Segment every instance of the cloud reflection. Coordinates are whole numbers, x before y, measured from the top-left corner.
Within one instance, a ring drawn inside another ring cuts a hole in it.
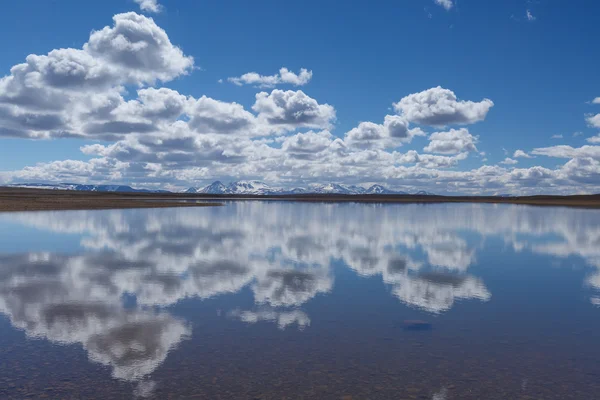
[[[156,312],[139,308],[127,309],[122,305],[119,296],[111,296],[110,279],[85,279],[85,275],[94,278],[98,275],[87,275],[85,266],[92,266],[94,262],[86,263],[86,256],[61,256],[45,253],[32,253],[23,255],[0,256],[0,311],[9,317],[13,326],[23,330],[29,337],[44,338],[56,343],[67,344],[81,344],[87,352],[91,360],[110,367],[114,378],[130,381],[136,381],[153,372],[165,359],[169,351],[191,335],[191,330],[185,322],[164,312]]]
[[[40,252],[33,248],[31,253],[0,255],[0,312],[9,316],[12,324],[30,336],[44,338],[56,343],[82,344],[93,361],[109,366],[115,379],[145,382],[146,389],[155,385],[144,380],[166,359],[168,352],[192,334],[188,323],[170,314],[167,308],[186,298],[205,299],[250,289],[258,310],[232,309],[227,316],[246,323],[271,322],[283,329],[293,326],[303,330],[310,326],[310,318],[301,308],[317,296],[329,293],[335,285],[333,266],[341,263],[362,276],[378,276],[404,304],[432,313],[448,312],[460,300],[488,301],[492,296],[483,281],[469,272],[481,243],[487,237],[498,236],[516,251],[529,251],[561,258],[577,255],[597,270],[586,279],[590,287],[600,290],[600,217],[593,211],[570,209],[480,205],[408,205],[308,204],[242,202],[212,209],[171,209],[20,213],[0,216],[0,221],[17,222],[60,234],[81,235],[80,246],[73,254]],[[123,296],[134,296],[136,306],[124,307]],[[592,304],[600,304],[599,295],[592,295]]]
[[[310,325],[310,319],[306,313],[300,310],[296,310],[279,312],[273,309],[267,309],[255,311],[243,311],[239,309],[235,309],[228,313],[228,317],[247,323],[252,324],[263,321],[274,322],[282,330],[291,325],[296,325],[301,330]]]

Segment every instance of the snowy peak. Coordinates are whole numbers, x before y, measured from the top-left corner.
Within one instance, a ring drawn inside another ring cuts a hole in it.
[[[360,186],[331,183],[326,184],[312,185],[307,188],[299,187],[288,189],[273,187],[264,182],[256,180],[242,180],[232,182],[226,185],[220,181],[216,181],[209,185],[204,187],[191,187],[182,192],[189,194],[212,194],[265,195],[321,194],[364,195],[409,194],[407,192],[391,190],[382,185],[375,184],[367,189]],[[6,185],[10,187],[18,187],[36,189],[71,190],[78,191],[113,192],[135,192],[158,193],[171,193],[166,190],[137,189],[127,185],[92,185],[72,183],[57,183],[53,184],[41,183],[22,183]],[[420,191],[414,195],[434,195],[432,192]]]
[[[203,188],[200,188],[192,187],[186,190],[185,193],[193,193],[214,194],[224,194],[228,193],[227,191],[227,187],[224,185],[219,181],[216,181],[211,184]]]
[[[390,190],[382,185],[376,184],[366,189],[360,186],[331,183],[325,184],[312,185],[307,188],[298,187],[291,189],[285,189],[273,187],[261,181],[252,180],[230,182],[226,187],[221,181],[216,181],[209,185],[203,188],[190,188],[185,193],[224,194],[269,195],[300,194],[331,194],[354,195],[366,195],[377,194],[381,195],[390,194],[408,194],[407,192]],[[422,191],[417,193],[421,195],[431,195]]]
[[[234,194],[262,194],[262,195],[275,193],[280,191],[279,189],[275,189],[263,182],[254,180],[249,181],[238,181],[230,183],[227,187],[228,192]]]
[[[394,191],[390,190],[383,186],[378,184],[374,184],[370,188],[366,190],[365,194],[407,194],[406,192],[398,191]]]
[[[318,185],[310,188],[308,192],[310,193],[329,194],[357,194],[350,188],[340,184],[330,183],[323,185]]]
[[[226,187],[221,181],[216,181],[209,185],[203,188],[192,187],[185,191],[185,193],[214,194],[241,194],[264,195],[279,194],[283,191],[276,189],[261,181],[252,180],[244,181],[231,182]]]

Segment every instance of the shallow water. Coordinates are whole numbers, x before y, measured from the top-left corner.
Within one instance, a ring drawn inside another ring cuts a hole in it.
[[[237,202],[220,207],[0,214],[0,398],[115,398],[302,399],[594,399],[600,390],[600,211],[503,205],[400,205]]]

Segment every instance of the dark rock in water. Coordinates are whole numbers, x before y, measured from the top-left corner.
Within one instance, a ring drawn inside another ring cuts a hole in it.
[[[426,321],[420,320],[406,320],[404,321],[403,322],[403,329],[405,330],[416,331],[422,331],[431,330],[432,328],[432,324]]]

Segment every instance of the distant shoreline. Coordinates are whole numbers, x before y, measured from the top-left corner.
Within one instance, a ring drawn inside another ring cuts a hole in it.
[[[211,202],[201,203],[167,202],[157,199],[157,194],[143,194],[137,193],[133,194],[125,193],[93,192],[40,189],[29,189],[0,187],[0,212],[45,211],[72,210],[87,210],[149,208],[195,207],[219,206],[223,203]]]
[[[259,195],[222,195],[171,193],[134,193],[96,192],[0,187],[0,212],[9,211],[80,210],[140,208],[195,207],[222,205],[222,201],[286,201],[331,203],[348,202],[397,204],[462,203],[517,204],[539,206],[559,206],[589,208],[600,208],[600,195],[552,196],[548,195],[513,197],[477,196],[400,195],[375,195],[304,194],[263,196]],[[187,202],[183,200],[203,200],[203,203]]]

